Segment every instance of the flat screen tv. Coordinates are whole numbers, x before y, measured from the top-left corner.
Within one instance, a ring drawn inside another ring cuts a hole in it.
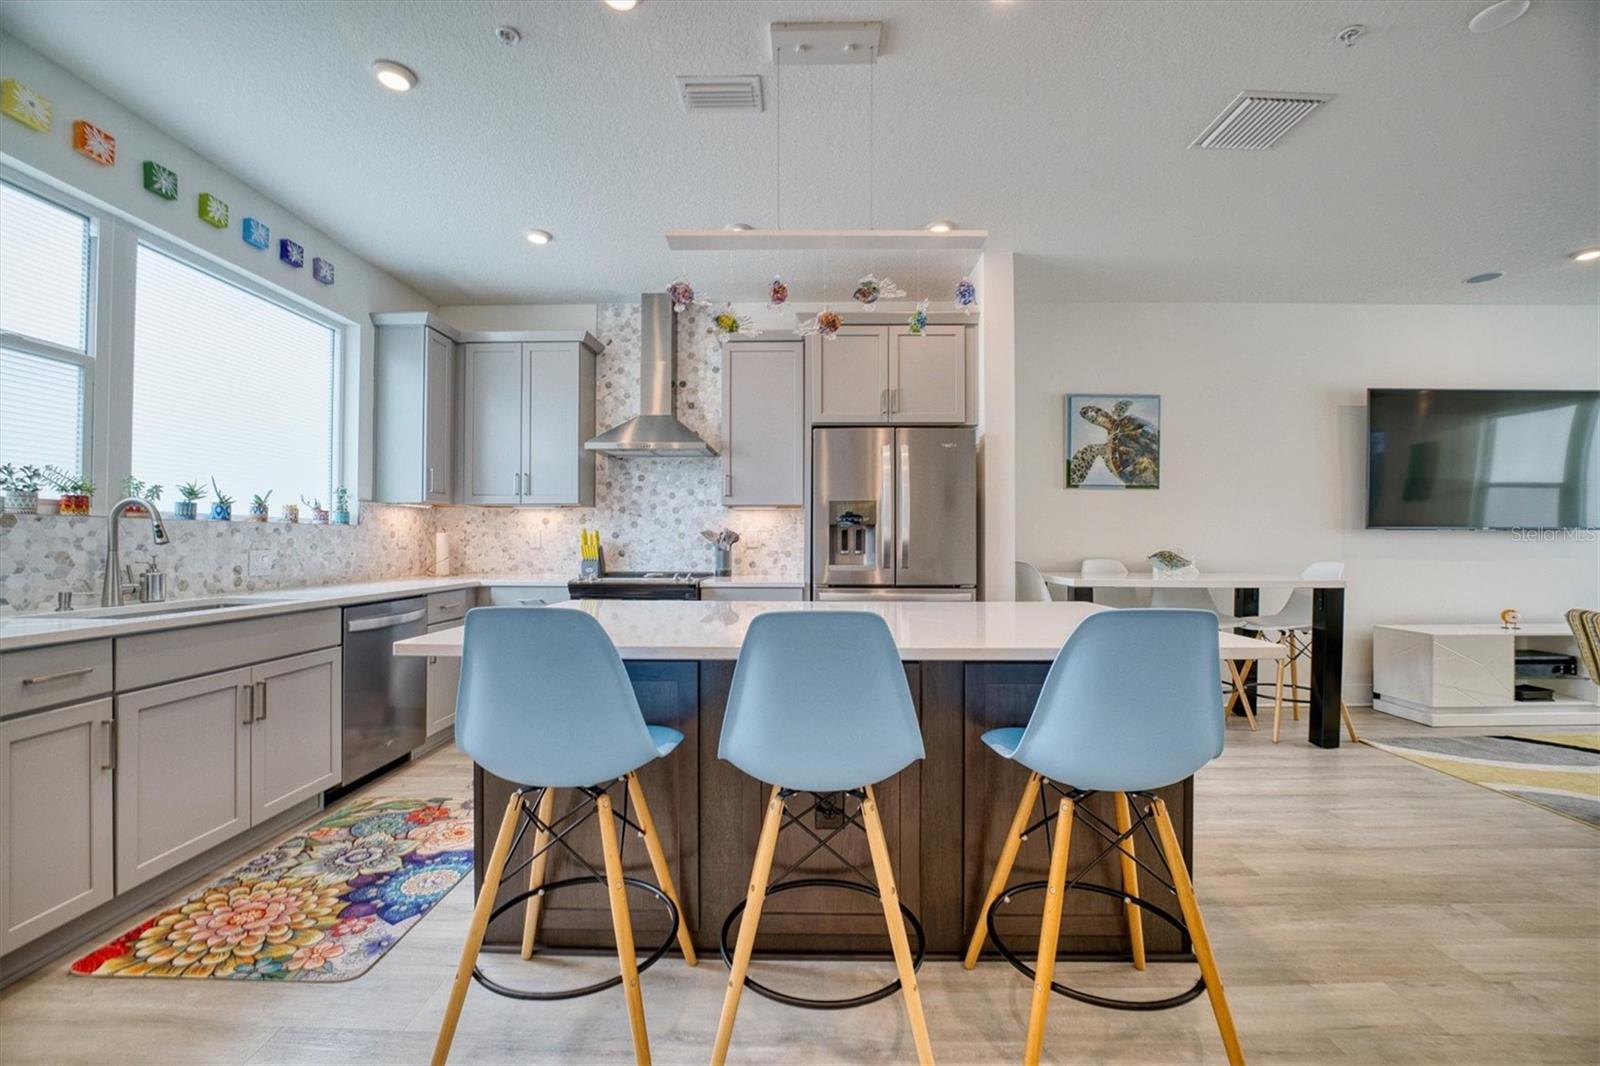
[[[1368,528],[1555,529],[1600,529],[1600,390],[1368,389]]]

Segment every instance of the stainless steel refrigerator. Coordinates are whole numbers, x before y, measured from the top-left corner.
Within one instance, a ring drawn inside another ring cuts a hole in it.
[[[816,600],[973,600],[977,582],[977,485],[975,432],[972,428],[919,427],[842,427],[814,429],[811,548],[812,581]]]

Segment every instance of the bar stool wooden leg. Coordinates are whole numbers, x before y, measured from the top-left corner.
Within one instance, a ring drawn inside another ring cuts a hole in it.
[[[552,836],[548,830],[538,829],[536,833],[533,846],[536,857],[531,864],[528,885],[529,890],[536,890],[543,886],[547,872],[549,855],[547,850]],[[534,953],[542,900],[542,895],[534,895],[526,901],[521,957],[526,960],[531,959]],[[543,792],[537,811],[539,823],[549,825],[553,819],[557,789],[548,786]]]
[[[1341,715],[1347,730],[1349,738],[1352,743],[1359,743],[1360,739],[1356,731],[1351,714],[1347,705],[1341,696],[1340,703]]]
[[[769,879],[778,833],[781,828],[784,806],[777,787],[773,786],[759,838],[746,900],[746,907],[741,919],[729,980],[711,1058],[711,1066],[721,1066],[725,1063],[741,994],[748,969]]]
[[[1274,701],[1273,744],[1279,743],[1281,731],[1282,693],[1284,683],[1285,663],[1284,659],[1278,659],[1276,665]]]
[[[1138,970],[1146,969],[1146,960],[1142,924],[1142,910],[1136,903],[1124,902],[1134,967]],[[1127,896],[1137,896],[1139,892],[1138,877],[1138,867],[1134,857],[1134,844],[1131,837],[1120,845],[1122,889]],[[1113,793],[1114,803],[1115,825],[1119,835],[1128,833],[1132,825],[1130,806],[1126,793]]]
[[[1245,676],[1239,669],[1237,663],[1232,660],[1228,660],[1228,666],[1235,688],[1235,693],[1244,711],[1250,730],[1255,731],[1257,727],[1255,715],[1245,688]],[[1234,700],[1229,700],[1229,710]],[[1247,661],[1246,673],[1250,665]]]
[[[1060,801],[1057,831],[1051,855],[1042,920],[1024,1061],[1025,1066],[1037,1066],[1041,1052],[1058,944],[1071,834],[1075,807],[1072,800],[1064,797]]]
[[[1182,912],[1205,983],[1206,988],[1219,1028],[1229,1062],[1234,1066],[1243,1066],[1244,1059],[1221,979],[1177,836],[1164,802],[1156,797],[1154,804],[1159,836],[1172,877]]]
[[[432,1057],[432,1066],[442,1066],[446,1062],[491,912],[494,908],[498,887],[503,876],[520,817],[522,796],[519,791],[510,797],[480,887],[476,904]]]
[[[974,969],[987,934],[987,912],[994,902],[1002,893],[1011,873],[1033,805],[1037,800],[1041,779],[1041,774],[1031,773],[1005,838],[997,864],[975,924],[964,960],[964,968]]]
[[[875,877],[891,943],[906,1009],[921,1066],[933,1066],[934,1058],[899,900],[893,873],[892,862],[879,815],[873,789],[870,785],[865,788],[866,797],[861,809],[872,858]]]
[[[679,898],[662,845],[646,800],[645,794],[636,772],[631,772],[626,777],[628,792],[636,810],[639,824],[643,832],[646,846],[658,884],[678,909],[680,917],[677,934],[678,942],[688,965],[695,966],[698,962],[686,913]]]
[[[651,1059],[637,966],[637,960],[614,816],[609,795],[602,793],[597,799],[598,827],[601,838],[613,925],[636,1059],[639,1066],[649,1066]]]

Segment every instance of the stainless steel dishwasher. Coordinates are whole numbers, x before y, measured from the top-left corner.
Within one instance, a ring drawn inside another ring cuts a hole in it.
[[[343,611],[342,784],[348,784],[410,753],[425,741],[426,699],[426,659],[393,655],[394,641],[426,633],[427,599],[419,597],[349,607]]]

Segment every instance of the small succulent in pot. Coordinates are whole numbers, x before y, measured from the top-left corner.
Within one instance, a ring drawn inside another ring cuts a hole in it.
[[[197,516],[198,503],[208,495],[208,490],[202,485],[196,481],[178,484],[178,492],[182,498],[174,503],[174,515],[175,519],[194,520]]]
[[[159,503],[163,492],[163,486],[156,484],[149,484],[131,475],[122,480],[122,496],[145,500],[152,503]],[[148,513],[143,506],[130,506],[123,514],[131,516],[140,516]]]
[[[281,520],[287,524],[298,524],[300,515],[299,510],[299,505],[295,503],[287,503],[282,505],[281,510]]]
[[[90,510],[91,501],[95,488],[88,478],[80,474],[72,473],[53,465],[46,465],[44,479],[60,492],[59,513],[66,515],[87,515]]]
[[[252,495],[248,513],[250,521],[263,523],[269,521],[269,501],[273,491],[269,490],[267,493]]]
[[[0,489],[4,494],[4,508],[9,512],[25,514],[37,514],[39,490],[44,480],[44,474],[36,466],[26,465],[19,468],[10,462],[0,466]]]
[[[302,496],[300,501],[310,510],[312,524],[329,524],[330,516],[329,510],[322,506],[320,498],[313,498],[309,500]]]
[[[343,486],[339,486],[334,490],[332,519],[334,524],[348,525],[350,521],[349,498],[348,490]]]
[[[211,520],[222,521],[231,521],[234,498],[223,493],[213,477],[212,484],[214,498],[210,511]]]

